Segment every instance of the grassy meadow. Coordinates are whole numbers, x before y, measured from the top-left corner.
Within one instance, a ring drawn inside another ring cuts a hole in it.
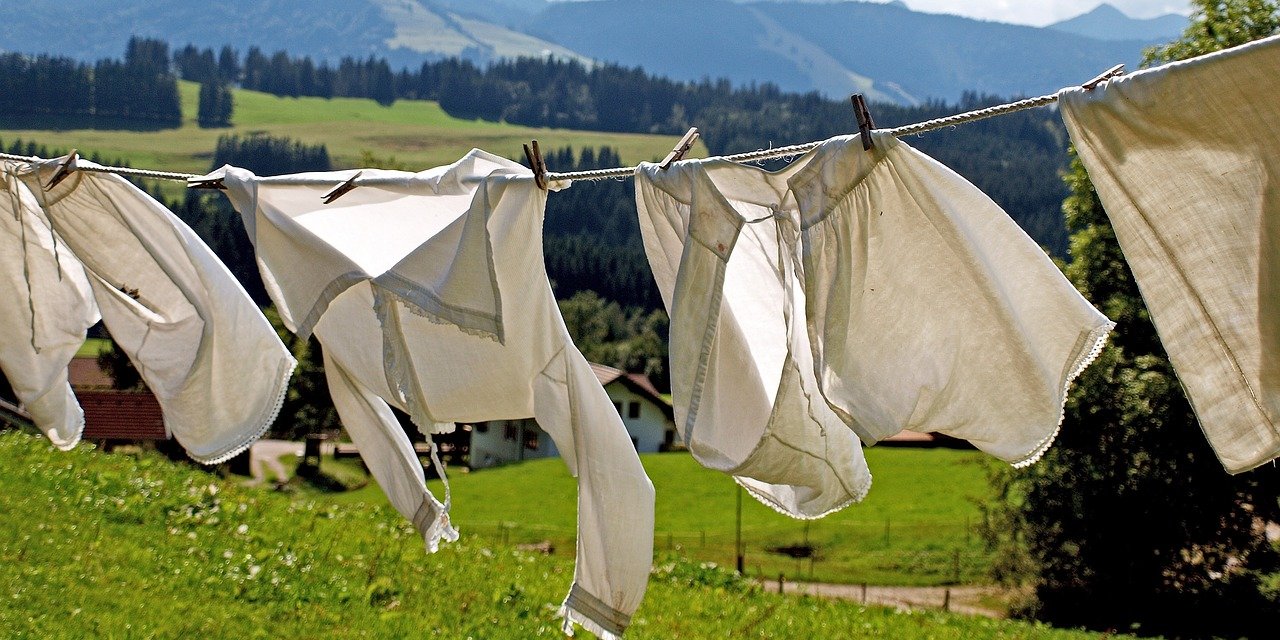
[[[862,584],[929,586],[986,582],[991,556],[973,531],[982,517],[976,501],[987,494],[984,455],[971,451],[874,447],[866,451],[874,478],[867,500],[819,520],[806,523],[780,515],[743,492],[742,510],[746,573],[775,580],[779,572],[793,580]],[[576,520],[576,482],[560,459],[543,459],[469,473],[450,471],[455,524],[465,533],[497,542],[520,543],[551,542],[558,555],[572,559]],[[738,488],[729,476],[702,468],[687,453],[647,454],[640,457],[656,489],[655,550],[734,567],[735,521]],[[371,483],[361,489],[317,498],[340,504],[387,504],[378,487]],[[793,557],[769,549],[807,544],[817,552],[811,559]],[[325,460],[322,468],[349,480],[353,463]],[[442,497],[442,484],[433,480],[431,489]]]
[[[304,492],[290,493],[251,487],[146,453],[104,455],[87,446],[60,453],[37,435],[0,430],[0,633],[6,638],[241,638],[562,637],[555,611],[572,581],[572,559],[526,552],[469,532],[462,512],[463,539],[429,556],[408,523],[382,504],[348,503]],[[770,594],[724,570],[660,553],[644,602],[634,619],[628,638],[774,638],[843,637],[912,639],[1007,638],[1062,640],[1101,638],[1099,634],[1051,629],[1040,625],[939,613],[904,613],[852,603]],[[562,496],[536,494],[541,487],[534,483],[504,485],[501,495],[520,494],[525,502],[554,509]]]
[[[184,120],[182,127],[152,131],[83,129],[72,119],[59,126],[57,117],[46,118],[37,126],[0,123],[0,137],[6,144],[15,139],[31,140],[57,148],[78,148],[84,156],[96,151],[106,158],[122,158],[139,168],[198,173],[209,170],[217,138],[221,135],[265,133],[289,137],[305,143],[326,145],[336,168],[356,167],[365,151],[381,158],[393,157],[410,168],[423,169],[453,162],[474,146],[510,158],[523,158],[521,144],[537,138],[545,152],[567,146],[575,148],[609,146],[616,148],[627,163],[663,158],[680,137],[542,129],[450,117],[433,101],[398,101],[386,108],[369,99],[341,98],[284,98],[253,91],[234,89],[235,111],[231,128],[203,129],[196,125],[199,85],[180,81]],[[706,153],[701,145],[694,152]]]

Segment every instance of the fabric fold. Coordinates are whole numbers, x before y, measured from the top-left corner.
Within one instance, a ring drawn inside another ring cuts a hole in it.
[[[83,266],[69,250],[58,242],[34,195],[18,177],[20,164],[0,161],[0,185],[5,193],[0,196],[0,295],[6,302],[0,306],[0,367],[19,401],[37,427],[59,449],[70,449],[79,442],[84,426],[84,415],[68,382],[68,366],[85,339],[87,329],[98,321],[98,313]]]
[[[865,152],[857,135],[830,139],[795,164],[786,177],[786,187],[796,199],[801,221],[801,255],[806,304],[805,316],[813,352],[815,372],[828,405],[868,444],[907,430],[940,433],[969,441],[978,448],[1018,467],[1036,462],[1057,436],[1069,385],[1099,351],[1113,324],[1077,292],[1049,257],[992,199],[950,169],[885,132],[876,132],[873,153]]]
[[[572,344],[544,271],[541,237],[546,192],[536,186],[529,171],[518,164],[475,149],[457,163],[417,174],[365,170],[361,185],[331,205],[322,204],[320,195],[350,174],[343,172],[260,178],[234,166],[224,169],[228,195],[245,220],[269,292],[299,333],[312,330],[324,349],[326,371],[341,419],[396,508],[422,531],[429,548],[455,535],[448,519],[449,498],[440,503],[428,490],[408,436],[395,421],[390,408],[404,410],[425,435],[452,429],[453,423],[534,417],[552,439],[578,482],[579,529],[574,587],[562,611],[567,620],[618,635],[643,597],[652,560],[653,490],[618,414],[585,360]]]
[[[1245,472],[1280,456],[1280,155],[1280,87],[1280,35],[1251,44],[1114,78],[1092,90],[1065,89],[1058,95],[1062,113],[1072,140],[1100,198],[1162,342],[1204,432],[1222,464],[1231,473]]]
[[[864,498],[872,480],[859,441],[822,400],[813,374],[809,338],[803,327],[804,292],[797,275],[794,254],[799,228],[794,213],[777,206],[775,192],[749,168],[724,184],[716,184],[708,174],[739,166],[717,160],[678,162],[665,171],[655,164],[642,164],[636,172],[636,193],[640,227],[650,265],[671,319],[670,340],[671,380],[677,428],[700,464],[732,475],[757,499],[786,516],[816,519]]]
[[[114,340],[125,351],[161,405],[166,428],[194,460],[206,464],[220,463],[244,451],[270,427],[280,409],[295,362],[269,323],[228,270],[190,228],[157,201],[118,175],[78,170],[50,190],[43,189],[57,161],[25,165],[18,175],[37,202],[57,238],[82,264],[99,311]],[[98,166],[81,159],[81,169]]]

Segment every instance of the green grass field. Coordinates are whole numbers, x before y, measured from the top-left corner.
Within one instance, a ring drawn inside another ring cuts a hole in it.
[[[196,124],[198,85],[183,81],[180,85],[185,120],[181,128],[151,131],[81,129],[73,122],[60,129],[52,121],[30,129],[0,129],[0,137],[6,144],[15,139],[31,140],[57,148],[77,148],[84,156],[96,151],[106,158],[122,158],[140,168],[199,173],[208,171],[218,136],[230,133],[244,135],[260,132],[289,137],[310,144],[325,143],[336,167],[355,167],[366,150],[381,158],[393,157],[410,168],[423,169],[453,162],[474,146],[510,158],[522,158],[521,144],[537,138],[545,152],[571,145],[575,149],[608,145],[617,148],[624,161],[635,162],[664,157],[680,136],[666,136],[539,129],[493,122],[460,120],[449,116],[433,101],[398,101],[388,108],[366,99],[281,98],[259,92],[235,90],[234,127],[221,129],[200,129]],[[706,154],[701,144],[695,151]]]
[[[570,560],[527,553],[463,531],[463,539],[429,556],[407,522],[383,506],[343,504],[318,496],[251,488],[150,454],[105,456],[86,446],[59,453],[36,435],[0,431],[0,613],[0,635],[6,638],[400,638],[404,637],[495,638],[562,637],[555,611],[573,577]],[[937,613],[902,613],[850,603],[769,594],[721,569],[661,557],[628,638],[819,638],[842,637],[913,639],[1006,638],[1068,640],[1103,636],[1022,623]],[[506,493],[521,492],[529,503],[559,500],[518,484],[504,487]]]
[[[828,582],[923,586],[984,582],[992,557],[973,531],[982,517],[975,501],[987,494],[984,455],[969,450],[875,448],[866,451],[875,481],[866,501],[808,524],[781,515],[743,493],[743,532],[746,572],[771,579],[782,573],[791,579]],[[551,541],[564,556],[572,557],[576,517],[576,482],[559,459],[544,459],[470,473],[451,472],[454,521],[465,532],[490,539],[524,543]],[[686,453],[642,455],[642,460],[657,492],[655,549],[733,567],[737,486],[728,476],[702,468]],[[361,490],[329,495],[325,498],[343,504],[386,502],[376,485],[371,484]],[[812,561],[770,552],[769,548],[807,544],[818,552]],[[432,490],[443,496],[441,484],[432,482]]]

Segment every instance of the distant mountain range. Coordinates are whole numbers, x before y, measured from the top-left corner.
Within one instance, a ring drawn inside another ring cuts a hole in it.
[[[1182,34],[1188,24],[1188,18],[1182,15],[1170,14],[1147,19],[1137,19],[1129,17],[1113,6],[1105,3],[1086,13],[1073,18],[1049,25],[1047,28],[1102,40],[1120,41],[1137,40],[1164,42],[1171,40]]]
[[[1187,23],[1181,15],[1136,21],[1108,5],[1043,29],[912,11],[900,3],[694,0],[604,0],[584,2],[550,2],[542,0],[226,0],[215,3],[193,3],[182,0],[27,0],[6,6],[0,25],[0,50],[63,55],[81,59],[119,56],[130,35],[159,36],[177,47],[190,43],[205,48],[229,44],[243,52],[250,46],[331,60],[344,56],[387,57],[394,66],[415,66],[425,59],[460,56],[479,63],[518,56],[544,56],[616,62],[680,80],[727,78],[735,84],[771,82],[788,91],[821,91],[832,96],[861,91],[873,99],[909,104],[932,98],[955,99],[965,90],[1006,96],[1042,93],[1084,80],[1118,62],[1136,64],[1144,47],[1175,37]]]

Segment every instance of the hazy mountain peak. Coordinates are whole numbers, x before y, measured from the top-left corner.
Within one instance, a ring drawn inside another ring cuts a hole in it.
[[[1107,3],[1103,3],[1081,15],[1050,25],[1046,28],[1103,40],[1113,41],[1132,40],[1151,42],[1163,42],[1174,39],[1181,34],[1188,24],[1188,18],[1177,14],[1168,14],[1154,18],[1142,19],[1132,18],[1119,9]]]

